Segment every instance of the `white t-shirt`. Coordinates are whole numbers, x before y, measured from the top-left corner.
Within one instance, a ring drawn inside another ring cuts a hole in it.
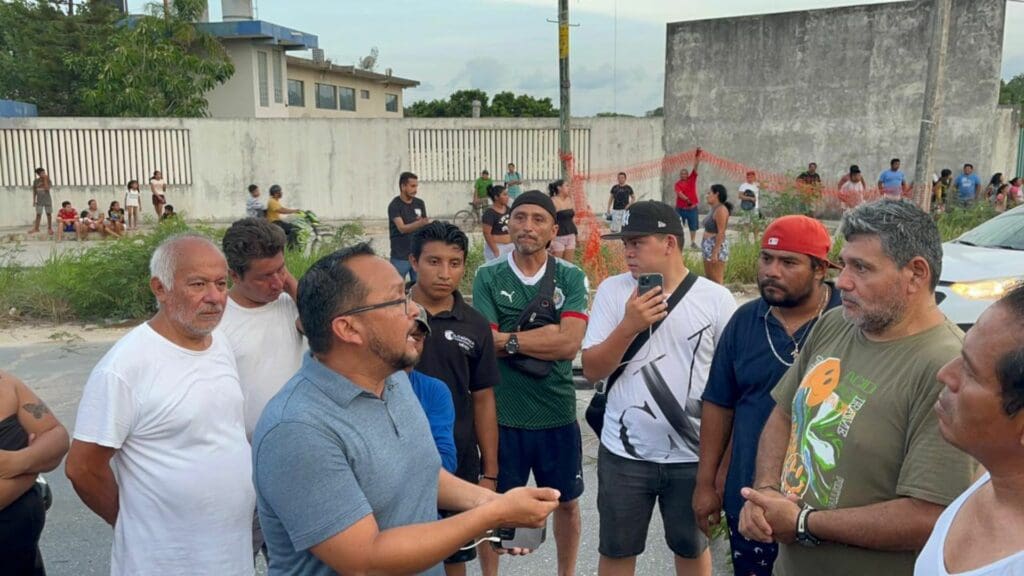
[[[748,190],[754,193],[755,201],[754,199],[755,204],[753,210],[759,209],[759,186],[755,183],[749,183],[743,182],[738,188],[738,192],[742,201],[742,193]]]
[[[111,575],[173,575],[192,574],[251,575],[253,571],[251,529],[255,497],[251,479],[251,450],[245,437],[242,416],[242,399],[234,358],[224,336],[216,331],[209,349],[199,352],[181,348],[157,333],[147,323],[136,327],[115,344],[96,365],[86,383],[77,416],[74,439],[118,449],[110,463],[119,488],[119,508],[111,554]]]
[[[847,207],[855,207],[864,201],[865,185],[863,181],[859,182],[848,181],[843,184],[840,190],[840,199]]]
[[[295,322],[298,316],[297,306],[288,294],[282,293],[276,301],[258,308],[246,308],[239,305],[230,297],[222,320],[218,328],[227,338],[236,360],[244,401],[244,423],[247,437],[251,439],[253,431],[266,404],[300,368],[307,347],[304,339],[297,330]]]
[[[608,397],[601,443],[611,452],[621,457],[663,463],[698,462],[701,400],[717,343],[736,307],[735,299],[727,289],[700,276],[694,285],[643,347],[638,352],[614,384]],[[625,316],[625,303],[637,287],[637,282],[629,272],[607,278],[598,288],[591,311],[589,323],[582,347],[588,349],[606,340]]]
[[[990,474],[986,473],[946,508],[937,521],[927,542],[916,562],[914,572],[915,576],[951,576],[946,569],[944,558],[944,550],[947,536],[952,523],[965,502],[969,497],[990,480]],[[1024,550],[985,566],[970,571],[955,574],[957,576],[1019,576],[1024,575]]]
[[[265,217],[267,208],[266,204],[258,197],[254,197],[250,196],[246,201],[246,217],[259,218]]]

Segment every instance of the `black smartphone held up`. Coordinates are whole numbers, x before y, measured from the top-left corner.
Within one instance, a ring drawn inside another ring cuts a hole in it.
[[[500,540],[495,545],[501,548],[506,549],[522,548],[532,550],[537,550],[544,541],[546,536],[546,525],[540,528],[497,528],[494,533]]]
[[[660,287],[664,290],[663,285],[664,282],[663,275],[659,273],[646,273],[640,275],[638,278],[638,295],[641,296],[656,287]]]

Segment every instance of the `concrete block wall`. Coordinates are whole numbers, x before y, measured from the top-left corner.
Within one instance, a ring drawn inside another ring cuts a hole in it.
[[[273,183],[283,186],[285,206],[311,209],[326,219],[385,219],[387,203],[398,193],[398,174],[410,168],[408,130],[418,128],[513,128],[558,126],[555,119],[134,119],[108,118],[36,118],[28,119],[0,119],[0,129],[48,129],[59,128],[106,129],[175,128],[190,131],[192,185],[168,187],[167,202],[194,218],[223,221],[243,216],[247,185],[255,182],[266,192]],[[662,119],[576,119],[575,126],[590,128],[590,172],[605,174],[584,187],[595,210],[602,213],[617,171],[663,158]],[[421,182],[420,193],[431,215],[451,215],[465,206],[470,197],[472,182]],[[79,210],[93,197],[105,208],[114,199],[123,200],[124,186],[63,186],[55,180],[53,194],[56,205],[69,198]],[[28,187],[0,187],[0,197],[9,208],[0,212],[0,227],[27,225],[32,214]],[[663,185],[660,176],[632,182],[639,197],[656,197]],[[528,188],[546,188],[547,181],[530,179],[529,167],[521,167]],[[143,214],[152,214],[152,208],[146,204],[148,174],[138,174],[144,193]]]
[[[931,0],[921,0],[755,16],[671,23],[667,28],[665,90],[665,148],[668,155],[700,145],[719,155],[753,167],[779,173],[797,173],[815,160],[823,177],[834,180],[853,163],[859,164],[867,179],[873,183],[892,157],[900,157],[909,180],[913,175],[930,40]],[[998,109],[1005,3],[1001,0],[954,0],[944,93],[933,171],[972,162],[985,177],[996,171],[1011,172],[1016,160],[1016,127],[1007,113]],[[723,177],[708,169],[700,186]]]

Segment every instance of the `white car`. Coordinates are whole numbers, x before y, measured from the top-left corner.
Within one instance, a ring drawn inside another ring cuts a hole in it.
[[[1024,206],[1020,206],[983,223],[954,240],[943,244],[943,262],[940,280],[936,295],[940,308],[948,318],[965,330],[972,326],[984,310],[1016,285],[1024,280]]]

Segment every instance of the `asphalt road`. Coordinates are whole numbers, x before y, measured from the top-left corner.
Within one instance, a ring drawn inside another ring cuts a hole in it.
[[[41,545],[48,572],[51,576],[80,576],[109,574],[109,552],[112,536],[111,529],[82,504],[65,477],[62,467],[47,475],[54,494],[54,503],[48,515]],[[112,343],[55,342],[17,347],[0,347],[0,366],[24,379],[49,406],[71,433],[74,429],[75,415],[82,388],[91,369]],[[581,499],[583,532],[577,574],[597,574],[598,515],[596,509],[596,462],[597,440],[584,424],[584,475],[586,490]],[[656,512],[648,536],[648,551],[637,560],[637,575],[666,575],[674,572],[671,554],[665,545],[660,517]],[[549,525],[549,540],[531,556],[503,559],[501,574],[520,575],[556,574],[555,548]],[[577,397],[582,423],[582,413],[590,399],[591,392],[579,391]],[[719,554],[716,560],[716,575],[731,574]],[[471,565],[470,574],[479,574],[478,564]],[[265,573],[261,565],[258,573]]]

